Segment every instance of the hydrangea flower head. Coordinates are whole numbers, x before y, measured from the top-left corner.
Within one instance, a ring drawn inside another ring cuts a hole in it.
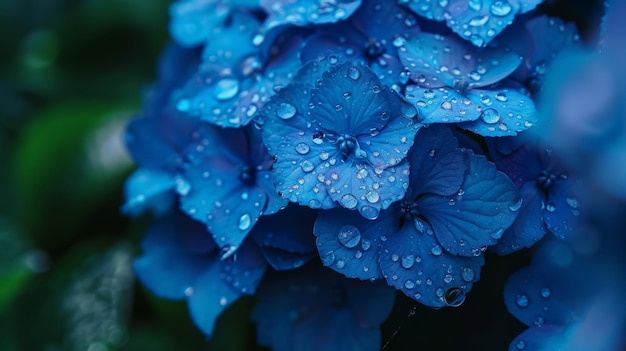
[[[264,142],[274,159],[273,171],[276,188],[286,199],[314,208],[328,209],[338,206],[357,210],[368,219],[376,218],[380,210],[388,207],[393,202],[402,198],[408,184],[408,164],[403,162],[412,143],[413,137],[421,124],[415,120],[416,112],[411,106],[405,106],[399,96],[382,85],[374,73],[366,66],[349,62],[337,63],[321,73],[318,79],[309,77],[317,67],[326,65],[325,61],[321,63],[313,62],[300,73],[308,84],[293,84],[283,89],[263,110],[262,126]]]

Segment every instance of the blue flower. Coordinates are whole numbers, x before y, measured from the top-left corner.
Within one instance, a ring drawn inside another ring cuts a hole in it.
[[[446,21],[447,25],[462,38],[470,41],[475,47],[483,47],[490,43],[506,26],[513,22],[515,15],[525,13],[534,9],[542,0],[444,0],[435,1],[427,0],[400,0],[400,3],[404,3],[418,15],[437,21]]]
[[[224,26],[213,29],[208,38],[209,42],[204,49],[203,61],[197,72],[181,91],[177,92],[177,109],[193,117],[199,116],[202,120],[224,127],[237,127],[247,125],[255,116],[258,110],[278,88],[286,86],[300,66],[299,50],[302,39],[297,31],[285,32],[267,47],[254,46],[251,38],[260,26],[259,20],[250,13],[239,11],[233,11]]]
[[[499,170],[507,174],[518,187],[522,197],[522,201],[515,205],[519,210],[519,214],[516,220],[493,249],[499,254],[508,254],[524,247],[530,247],[542,238],[549,232],[560,238],[564,239],[573,235],[581,212],[581,198],[576,192],[577,184],[581,181],[568,170],[548,146],[544,144],[531,141],[524,143],[519,139],[502,138],[491,142],[491,155]]]
[[[257,248],[249,244],[239,250],[241,259],[220,260],[217,247],[205,227],[181,214],[178,213],[155,221],[148,230],[142,241],[142,248],[145,253],[134,261],[134,268],[140,281],[158,297],[180,300],[185,299],[191,316],[197,326],[210,337],[216,319],[223,310],[242,295],[253,293],[265,271],[266,264]]]
[[[264,142],[274,159],[273,174],[276,188],[283,196],[291,201],[314,208],[328,209],[338,205],[350,209],[356,209],[367,218],[376,218],[380,210],[388,207],[393,202],[402,198],[408,184],[408,164],[404,160],[411,145],[415,133],[421,125],[414,120],[416,113],[415,109],[403,113],[403,102],[397,94],[386,89],[368,67],[350,62],[338,64],[327,71],[315,72],[322,63],[313,62],[298,75],[306,82],[291,85],[285,88],[264,107],[261,120]]]
[[[496,48],[487,48],[479,50],[450,36],[446,37],[436,34],[423,33],[405,42],[399,51],[399,56],[417,85],[410,85],[405,88],[405,98],[418,108],[421,120],[425,123],[457,123],[460,127],[484,136],[499,136],[514,135],[534,125],[537,120],[534,103],[527,95],[524,89],[511,84],[496,85],[513,72],[519,65],[521,61],[517,54],[506,49]]]
[[[379,350],[381,345],[381,334],[378,326],[389,316],[394,300],[394,290],[377,282],[363,282],[346,279],[336,273],[310,265],[301,269],[278,274],[269,275],[258,289],[257,303],[252,312],[252,318],[257,324],[257,334],[259,343],[276,351],[300,350],[304,351],[323,350]]]
[[[473,282],[477,281],[483,261],[482,254],[488,245],[493,245],[515,218],[515,211],[509,208],[520,200],[513,184],[482,156],[475,155],[470,151],[457,148],[457,142],[446,127],[431,127],[420,130],[408,158],[411,167],[409,188],[404,199],[381,213],[378,219],[372,222],[337,210],[321,212],[314,227],[318,248],[323,264],[349,277],[364,279],[385,278],[388,283],[419,302],[433,307],[456,306],[462,303]]]
[[[318,58],[320,55],[332,57],[340,62],[348,59],[368,65],[376,74],[382,83],[400,92],[401,85],[406,83],[408,79],[404,67],[398,58],[397,51],[406,39],[419,33],[420,29],[414,16],[402,7],[392,1],[380,2],[368,0],[346,21],[320,27],[314,34],[307,38],[305,46],[302,51],[302,57],[304,62]],[[338,37],[337,33],[342,33]]]
[[[261,215],[274,214],[287,205],[287,201],[278,196],[272,182],[271,173],[272,159],[261,146],[261,138],[258,131],[251,127],[232,129],[224,129],[210,125],[206,125],[195,132],[185,155],[188,161],[177,177],[177,190],[180,197],[181,209],[194,219],[204,222],[218,244],[224,251],[224,255],[228,256],[234,253],[258,220]]]

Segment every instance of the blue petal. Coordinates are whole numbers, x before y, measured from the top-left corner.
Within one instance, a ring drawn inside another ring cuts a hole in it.
[[[362,280],[382,278],[382,274],[378,264],[379,256],[379,248],[381,241],[381,237],[389,236],[397,226],[393,216],[384,216],[373,222],[366,219],[353,212],[341,209],[327,211],[321,211],[316,221],[314,229],[318,251],[323,265],[327,266],[349,278],[358,278]]]
[[[466,169],[464,152],[457,149],[458,143],[449,129],[443,126],[433,125],[426,128],[422,128],[415,138],[415,142],[409,156],[410,167],[410,189],[407,193],[407,199],[426,193],[441,195],[452,195],[460,189],[464,179]]]
[[[407,41],[399,50],[399,56],[402,62],[411,73],[411,78],[422,87],[435,88],[446,86],[453,87],[460,85],[471,88],[488,86],[501,80],[512,73],[522,62],[517,54],[500,48],[486,48],[480,51],[473,47],[461,42],[452,36],[445,37],[437,34],[423,33]]]
[[[458,306],[464,301],[466,293],[470,291],[473,282],[478,281],[481,267],[484,261],[482,255],[475,257],[452,256],[444,251],[432,235],[432,231],[427,223],[422,223],[424,232],[419,232],[412,223],[406,223],[400,231],[390,236],[381,244],[380,265],[388,284],[400,290],[417,301],[431,307]]]
[[[258,19],[251,14],[243,11],[233,11],[229,15],[224,25],[211,28],[211,31],[207,37],[207,43],[204,48],[202,56],[204,61],[226,68],[235,69],[239,74],[244,75],[249,68],[245,66],[252,60],[258,60],[259,50],[252,42],[253,33],[257,31],[260,25]]]
[[[513,89],[500,88],[495,90],[475,90],[468,92],[467,97],[476,105],[480,107],[481,111],[478,118],[474,121],[459,123],[460,127],[481,135],[494,137],[505,136],[513,136],[531,127],[537,123],[538,117],[533,100],[524,93]]]
[[[558,274],[568,274],[562,271],[560,272],[550,267],[532,265],[534,266],[525,267],[512,274],[504,287],[504,298],[506,307],[515,317],[528,326],[556,325],[566,325],[576,318],[576,312],[573,306],[567,302],[569,288],[577,289],[574,285],[570,287],[562,285],[563,279],[559,279]]]
[[[526,350],[530,351],[549,350],[562,350],[565,345],[565,330],[562,326],[543,325],[540,327],[532,327],[527,329],[514,339],[509,346],[509,351],[517,351]]]
[[[265,272],[267,265],[260,249],[249,240],[241,245],[235,254],[225,259],[221,260],[221,271],[220,278],[228,284],[234,290],[245,295],[250,295],[254,293]]]
[[[270,247],[283,250],[294,253],[304,253],[316,251],[313,233],[313,226],[317,213],[309,208],[295,205],[291,205],[276,214],[268,216],[263,216],[252,231],[250,235],[257,243],[260,247]]]
[[[410,36],[420,33],[420,28],[414,15],[394,1],[378,1],[366,0],[351,17],[350,20],[354,25],[358,29],[369,38],[376,38],[387,43],[389,49],[394,43],[394,38]]]
[[[278,271],[291,270],[301,267],[312,259],[317,256],[315,252],[311,251],[302,253],[298,252],[292,252],[282,249],[268,246],[266,247],[261,247],[262,253],[269,265],[274,269]]]
[[[469,99],[456,90],[442,87],[434,89],[428,88],[424,88],[414,85],[410,85],[405,88],[405,99],[417,108],[419,116],[419,120],[425,124],[444,123],[456,123],[476,120],[480,115],[479,107]]]
[[[463,183],[457,194],[450,196],[441,196],[427,193],[418,198],[415,203],[419,212],[432,226],[437,239],[444,249],[452,254],[468,256],[477,255],[483,252],[486,246],[495,244],[505,231],[513,222],[519,209],[518,204],[520,197],[518,191],[510,180],[502,173],[497,171],[495,165],[482,156],[474,155],[471,151],[466,150],[466,161],[469,169]]]
[[[145,253],[134,261],[133,266],[139,280],[157,296],[172,299],[182,299],[188,294],[189,288],[193,288],[196,277],[209,267],[212,261],[210,257],[203,255],[195,255],[186,251],[178,235],[178,226],[173,218],[169,217],[154,223],[148,230],[142,242]]]
[[[544,197],[534,182],[527,182],[521,187],[520,192],[522,199],[518,215],[511,227],[506,230],[497,244],[490,248],[499,255],[506,255],[524,248],[529,248],[546,235],[546,229],[543,220],[544,206],[545,208]]]
[[[335,350],[335,344],[340,350],[365,349],[377,350],[380,346],[380,337],[378,327],[389,314],[393,305],[394,291],[383,284],[350,280],[331,271],[310,266],[301,269],[272,275],[261,285],[257,294],[258,302],[252,312],[252,319],[258,323],[257,334],[262,345],[271,346],[273,350]],[[369,344],[363,344],[365,339]]]
[[[174,199],[174,178],[170,173],[140,168],[127,179],[124,187],[125,203],[120,210],[126,215],[137,216],[149,211],[156,215],[164,213],[172,207]]]
[[[440,21],[446,20],[448,26],[463,38],[471,41],[473,45],[480,47],[485,46],[507,26],[512,22],[516,14],[528,12],[536,7],[543,0],[507,1],[493,0],[489,1],[473,0],[468,1],[462,0],[439,1],[421,0],[407,0],[408,6],[417,14],[433,20]]]
[[[264,27],[268,30],[278,26],[289,24],[297,26],[306,26],[310,24],[314,24],[333,23],[347,18],[352,15],[357,8],[361,5],[361,0],[350,0],[337,3],[332,3],[320,1],[306,1],[296,2],[288,0],[261,0],[261,5],[268,14]]]
[[[566,239],[571,237],[580,221],[579,217],[581,212],[581,208],[580,197],[575,193],[576,181],[572,176],[555,182],[553,186],[549,189],[548,201],[545,205],[545,209],[543,213],[543,218],[547,229],[556,236],[562,239]]]
[[[234,290],[225,282],[220,277],[220,265],[218,261],[214,261],[202,274],[198,276],[193,287],[193,293],[188,297],[187,303],[190,315],[197,327],[209,337],[212,335],[216,319],[222,312],[227,307],[240,297],[240,293]]]
[[[180,45],[189,47],[203,43],[214,28],[221,25],[222,21],[226,18],[230,9],[224,1],[204,0],[181,0],[174,3],[170,6],[170,13],[171,21],[169,27],[171,35]]]

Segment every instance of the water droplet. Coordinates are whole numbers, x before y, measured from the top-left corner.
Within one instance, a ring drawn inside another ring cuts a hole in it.
[[[415,287],[415,283],[414,282],[410,280],[406,280],[404,284],[404,287],[409,290],[414,288]]]
[[[544,324],[545,320],[542,316],[537,316],[534,321],[533,324],[538,327],[540,327]]]
[[[243,214],[239,219],[238,228],[241,230],[246,230],[250,228],[251,224],[251,218],[249,214]]]
[[[518,307],[523,308],[527,307],[529,303],[529,299],[527,295],[523,294],[518,294],[515,301]]]
[[[515,212],[519,210],[520,210],[521,207],[523,202],[523,198],[520,197],[518,201],[510,205],[509,208],[510,210]]]
[[[579,208],[579,203],[577,199],[572,197],[566,197],[566,202],[571,208],[575,209]]]
[[[554,204],[555,203],[549,202],[546,206],[546,210],[551,213],[555,212],[556,208]]]
[[[361,207],[360,212],[363,217],[370,220],[373,220],[377,218],[379,214],[379,210],[376,208],[368,205],[364,205],[366,206]]]
[[[276,111],[276,115],[280,118],[285,120],[288,119],[292,118],[296,113],[296,109],[294,105],[287,103],[281,103]]]
[[[300,143],[296,145],[296,150],[299,154],[303,155],[307,154],[310,150],[310,146],[305,143]]]
[[[469,282],[473,282],[473,281],[475,277],[475,273],[473,269],[469,267],[462,267],[461,270],[461,276],[464,281]]]
[[[324,266],[330,266],[333,264],[335,260],[335,256],[333,251],[329,251],[321,258]]]
[[[175,188],[177,193],[182,196],[186,196],[190,192],[191,188],[191,184],[189,182],[182,178],[177,178],[175,181]]]
[[[336,263],[336,267],[341,269],[344,268],[346,263],[344,259],[338,259]]]
[[[491,13],[496,16],[500,16],[500,17],[508,15],[512,10],[512,6],[505,0],[503,1],[495,1],[495,2],[491,4],[490,9]]]
[[[521,350],[525,349],[526,345],[526,342],[523,340],[519,340],[516,344],[516,348],[519,350]]]
[[[476,35],[472,35],[470,38],[471,43],[475,46],[480,47],[481,47],[484,45],[484,41],[480,36]]]
[[[442,249],[440,245],[436,244],[434,244],[430,251],[433,255],[438,256],[442,254]]]
[[[485,15],[483,16],[478,16],[474,17],[469,21],[469,25],[475,27],[482,26],[487,23],[488,19],[489,21],[489,16]]]
[[[433,90],[429,89],[428,89],[423,92],[423,97],[427,99],[433,99],[435,95]]]
[[[357,207],[358,201],[356,197],[354,195],[350,194],[345,194],[341,197],[340,202],[340,204],[344,207],[348,209],[353,209]]]
[[[450,110],[452,107],[451,103],[447,101],[443,101],[445,102],[442,102],[440,106],[445,110]]]
[[[415,261],[415,257],[412,255],[403,255],[402,257],[402,261],[401,263],[403,268],[409,269],[414,265]]]
[[[547,298],[551,296],[551,290],[548,288],[542,288],[540,292],[540,293],[543,298]]]
[[[225,297],[221,297],[219,301],[220,305],[225,306],[228,302],[227,298]]]
[[[193,287],[189,286],[190,287],[185,288],[184,292],[185,296],[189,296],[193,295],[194,291]]]
[[[177,103],[176,107],[179,111],[184,112],[188,111],[189,110],[191,106],[191,102],[187,99],[182,99]]]
[[[505,93],[500,93],[502,92],[498,93],[495,96],[496,99],[501,102],[505,102],[507,101],[507,97]]]
[[[500,114],[496,110],[489,108],[490,109],[486,109],[481,113],[480,117],[485,123],[492,124],[497,123],[500,119]]]
[[[396,262],[400,259],[399,255],[395,253],[393,254],[392,254],[390,258],[392,260],[390,261]]]
[[[352,225],[345,225],[340,228],[337,237],[340,243],[344,246],[348,248],[352,248],[359,244],[361,239],[361,235],[359,230],[356,226]]]
[[[216,83],[215,90],[215,98],[221,101],[228,100],[236,96],[239,91],[239,84],[238,80],[231,78],[223,78]]]
[[[482,7],[482,0],[469,0],[468,3],[468,7],[475,11],[480,11],[480,10]]]
[[[348,69],[347,74],[348,72],[348,77],[352,79],[353,80],[358,80],[360,76],[360,72],[358,68],[354,66],[350,66]]]
[[[374,203],[378,202],[380,198],[378,193],[374,191],[369,191],[366,195],[367,202]]]
[[[313,170],[315,167],[310,161],[306,160],[305,160],[300,163],[300,165],[302,170],[307,173],[313,171]]]
[[[444,298],[446,304],[453,307],[457,307],[461,305],[465,300],[465,294],[462,289],[458,288],[451,288],[446,291]]]

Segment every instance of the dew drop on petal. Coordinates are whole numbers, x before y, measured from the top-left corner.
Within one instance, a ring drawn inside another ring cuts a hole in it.
[[[367,201],[371,203],[375,203],[379,201],[380,197],[377,191],[370,191],[366,193],[366,197]]]
[[[461,305],[465,300],[465,294],[462,289],[458,288],[450,288],[445,292],[444,299],[447,305],[454,307],[457,307]]]
[[[251,224],[251,218],[249,214],[244,214],[239,218],[238,227],[241,230],[246,230],[250,228]]]
[[[191,105],[190,101],[187,99],[182,99],[177,103],[176,107],[179,111],[184,112],[188,111],[190,109]]]
[[[496,1],[490,5],[490,11],[494,16],[498,16],[500,17],[508,15],[512,10],[512,6],[505,0],[501,1]]]
[[[500,119],[500,114],[494,109],[488,108],[490,109],[486,109],[481,113],[480,117],[484,122],[488,124],[492,124],[497,123]]]
[[[414,282],[410,280],[406,280],[404,284],[404,287],[409,290],[414,288],[415,287],[415,283]]]
[[[440,106],[441,106],[442,109],[446,110],[450,110],[452,108],[452,104],[450,102],[446,101],[445,101],[443,102],[442,102]]]
[[[358,245],[361,239],[361,235],[359,230],[356,226],[352,225],[343,225],[340,229],[337,235],[339,242],[344,246],[348,248],[353,248]]]
[[[519,340],[516,344],[516,348],[519,350],[524,350],[526,346],[526,342],[523,340]]]
[[[519,210],[520,210],[521,207],[523,202],[523,198],[520,197],[518,201],[510,205],[509,208],[510,210],[515,212]]]
[[[353,80],[358,80],[360,76],[360,72],[358,68],[354,66],[350,66],[348,69],[347,74],[348,72],[348,77],[352,79]]]
[[[505,93],[497,93],[495,96],[496,99],[501,102],[505,102],[507,101],[507,97]]]
[[[310,150],[310,146],[305,143],[300,143],[296,145],[296,150],[299,154],[303,155],[307,154]]]
[[[341,197],[340,202],[340,204],[344,207],[348,209],[353,209],[357,207],[358,201],[356,197],[354,195],[350,194],[345,194]]]
[[[473,281],[475,277],[475,273],[473,269],[469,267],[462,267],[461,270],[461,277],[464,281],[469,282],[473,282]]]
[[[482,26],[488,22],[489,18],[489,16],[485,15],[483,16],[478,16],[474,17],[469,21],[469,25],[475,27],[477,27]]]
[[[227,298],[225,297],[221,297],[219,301],[219,304],[223,306],[225,306],[228,302]]]
[[[540,294],[543,298],[547,298],[551,296],[551,290],[548,288],[542,288],[540,292]]]
[[[442,249],[440,245],[436,244],[434,244],[430,251],[433,255],[438,256],[442,254]]]
[[[549,202],[546,206],[546,210],[551,213],[555,212],[556,208],[554,204],[555,203]]]
[[[361,240],[361,246],[364,251],[366,251],[371,247],[371,243],[368,239],[365,239]]]
[[[291,118],[296,114],[296,110],[295,106],[289,103],[281,103],[276,111],[276,115],[280,118],[286,120]]]
[[[239,91],[239,84],[238,80],[231,78],[223,78],[217,82],[214,91],[216,99],[222,101],[231,99],[236,96]]]
[[[321,256],[322,262],[322,264],[325,266],[330,266],[334,263],[335,259],[335,256],[333,251],[328,251],[322,258]]]
[[[415,261],[415,257],[412,255],[404,255],[403,254],[401,263],[403,268],[408,269],[409,269],[414,265]]]
[[[344,268],[346,263],[344,259],[338,259],[336,263],[336,267],[341,269]]]
[[[377,208],[367,205],[365,205],[360,208],[360,212],[363,217],[370,220],[373,220],[377,218],[379,214],[379,210]]]
[[[309,161],[307,160],[305,160],[300,163],[301,169],[305,172],[310,172],[314,169],[314,165]]]
[[[529,299],[527,295],[523,294],[518,294],[515,301],[516,305],[520,307],[520,308],[524,308],[528,306],[529,302]]]

